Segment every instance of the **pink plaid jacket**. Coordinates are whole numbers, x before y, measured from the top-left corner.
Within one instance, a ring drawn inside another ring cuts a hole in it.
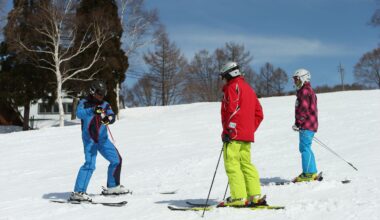
[[[301,89],[300,88],[297,92],[297,98],[295,108],[295,125],[301,129],[315,131],[313,132],[317,132],[318,126],[318,117],[317,102],[317,98],[315,93],[311,87],[310,83],[309,82],[305,82]]]

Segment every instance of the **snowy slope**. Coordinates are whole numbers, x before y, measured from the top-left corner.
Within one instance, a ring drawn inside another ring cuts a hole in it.
[[[123,111],[120,120],[110,127],[117,146],[123,158],[122,184],[134,191],[133,195],[123,197],[130,202],[123,208],[106,207],[97,205],[71,205],[50,203],[49,199],[58,198],[63,199],[68,197],[73,188],[77,172],[84,160],[79,125],[5,134],[0,134],[0,220],[9,219],[151,219],[177,220],[201,219],[201,212],[173,212],[167,209],[167,205],[184,205],[186,200],[203,203],[207,195],[221,148],[220,131],[219,103],[198,103],[194,104],[165,107],[133,108]],[[339,154],[358,168],[359,172],[355,171],[344,162],[314,143],[313,147],[319,169],[325,172],[325,182],[280,186],[265,186],[261,189],[267,196],[269,203],[275,205],[285,205],[287,210],[277,211],[254,211],[238,209],[217,209],[206,213],[205,219],[226,219],[230,220],[255,219],[306,219],[310,220],[333,219],[380,219],[380,90],[368,91],[342,92],[318,95],[320,120],[320,128],[316,136]],[[252,158],[260,173],[263,182],[268,182],[278,179],[289,179],[301,173],[300,157],[297,145],[297,133],[292,132],[295,96],[261,99],[264,110],[265,118],[256,135],[256,142],[253,146]],[[92,194],[99,193],[106,180],[107,162],[99,155],[97,167],[89,186],[88,193]],[[222,199],[227,181],[221,162],[215,181],[211,197],[212,204]],[[116,201],[123,198],[108,198],[96,197],[95,200]],[[178,190],[175,195],[164,195],[159,192]],[[343,185],[339,181],[346,178],[352,179],[352,183]]]

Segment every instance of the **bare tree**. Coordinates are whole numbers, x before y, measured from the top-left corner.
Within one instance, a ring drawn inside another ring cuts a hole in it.
[[[138,54],[138,50],[154,42],[157,39],[153,37],[159,22],[158,14],[158,10],[148,10],[144,8],[145,0],[118,0],[119,9],[119,13],[122,26],[124,31],[122,37],[123,49],[130,60],[134,59]],[[128,69],[128,73],[134,73],[135,66],[130,65]],[[116,90],[117,96],[117,100],[119,97],[120,89],[121,85],[117,84]],[[121,103],[118,100],[117,103]]]
[[[0,0],[0,33],[2,36],[3,28],[4,26],[7,19],[6,13],[7,15],[6,6],[6,5],[8,1],[6,0]],[[0,40],[2,37],[1,35],[1,37]]]
[[[63,96],[63,84],[69,80],[90,81],[97,72],[93,73],[90,77],[82,78],[78,78],[78,74],[88,70],[99,60],[102,46],[110,37],[105,34],[104,28],[95,23],[89,24],[86,34],[82,38],[78,47],[73,47],[76,37],[77,30],[72,18],[76,7],[73,1],[44,1],[39,2],[38,12],[30,24],[44,45],[43,47],[32,47],[22,41],[20,37],[16,38],[17,44],[34,57],[39,68],[46,69],[55,75],[57,87],[56,92],[59,109],[59,116],[60,126],[64,126],[64,111],[62,102]],[[84,63],[79,67],[72,68],[69,64],[70,62],[85,51],[96,46],[96,49],[89,63]]]
[[[376,85],[379,89],[380,87],[380,48],[377,48],[372,51],[364,54],[360,59],[358,63],[356,64],[354,69],[354,73],[356,80],[367,85],[371,86],[372,85]]]
[[[224,52],[226,57],[228,60],[237,62],[240,66],[242,70],[242,71],[249,66],[250,62],[254,59],[253,58],[250,54],[250,52],[245,50],[245,46],[243,44],[239,44],[234,42],[229,42],[225,44]]]
[[[253,59],[253,58],[250,54],[250,52],[245,50],[245,48],[244,44],[240,44],[233,42],[227,42],[222,50],[226,59],[226,61],[233,61],[238,63],[242,72],[243,72],[245,78],[252,86],[253,84],[253,80],[255,72],[254,71],[251,67],[250,65]]]
[[[375,9],[375,11],[371,18],[371,24],[375,26],[379,26],[380,24],[380,10],[379,5],[380,7],[380,1],[378,0],[377,1],[378,7],[379,8]]]
[[[144,59],[150,70],[149,74],[151,78],[156,95],[160,98],[161,104],[162,106],[178,103],[180,100],[180,92],[181,90],[180,85],[183,81],[183,75],[187,64],[186,60],[174,43],[170,42],[167,34],[164,28],[162,27],[156,33],[157,40],[155,44],[155,51],[153,52],[150,51],[144,54]]]
[[[212,55],[206,50],[202,50],[195,54],[195,55],[189,66],[186,76],[186,84],[183,93],[184,98],[187,102],[202,101],[215,101],[220,100],[221,93],[222,81],[219,75],[221,69],[227,61],[234,61],[238,63],[242,72],[243,72],[245,78],[251,85],[253,81],[253,77],[255,74],[253,70],[250,66],[250,63],[253,59],[249,52],[245,50],[245,46],[232,42],[227,42],[224,47],[216,49]]]
[[[123,37],[123,48],[127,56],[129,57],[135,54],[139,48],[143,47],[150,44],[154,42],[155,38],[149,38],[149,36],[153,36],[156,27],[158,27],[158,14],[157,10],[148,10],[144,9],[144,4],[145,0],[119,0],[120,16],[122,25],[124,30]]]
[[[4,26],[7,20],[7,9],[6,11],[7,0],[0,0],[0,41],[3,41],[4,38],[3,33]],[[1,69],[1,64],[0,67]]]
[[[260,84],[262,84],[265,93],[264,94],[265,96],[269,96],[272,95],[273,89],[272,81],[274,72],[274,68],[273,65],[267,62],[268,63],[265,63],[263,67],[261,67],[260,71],[259,80]]]
[[[271,83],[273,85],[273,89],[276,94],[278,95],[282,95],[284,91],[285,87],[288,82],[288,77],[286,73],[283,69],[279,68],[275,69],[272,76]]]
[[[152,82],[152,81],[149,75],[145,75],[143,78],[139,79],[137,83],[131,89],[127,91],[127,100],[131,105],[136,106],[149,106],[158,105],[158,100],[156,96],[155,98],[154,92],[154,88]]]
[[[216,65],[215,56],[211,55],[207,50],[202,50],[195,54],[195,55],[189,66],[186,76],[186,84],[185,89],[183,95],[187,101],[192,101],[190,102],[199,101],[206,101],[210,102],[219,100],[220,88],[219,90],[220,81],[218,65]]]

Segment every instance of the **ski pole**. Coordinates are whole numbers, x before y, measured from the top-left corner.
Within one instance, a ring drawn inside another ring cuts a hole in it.
[[[225,191],[223,199],[223,202],[225,200],[227,192],[229,185],[229,181],[228,181]]]
[[[328,150],[329,151],[333,154],[337,156],[337,157],[341,159],[351,166],[351,167],[357,171],[359,170],[351,163],[347,161],[335,152],[325,144],[317,138],[315,137],[313,137],[313,140],[321,146]]]
[[[216,168],[214,174],[210,188],[208,194],[206,202],[204,208],[202,215],[202,219],[204,216],[204,214],[207,207],[209,198],[212,188],[214,181],[217,171],[219,164],[223,151],[224,146],[223,146],[220,153]],[[228,146],[228,143],[227,144]]]
[[[115,141],[112,134],[110,129],[108,125],[106,125],[107,128],[112,140],[113,144],[115,144]]]

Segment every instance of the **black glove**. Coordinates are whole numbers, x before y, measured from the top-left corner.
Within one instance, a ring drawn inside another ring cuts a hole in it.
[[[228,134],[224,134],[223,133],[222,138],[223,143],[230,143],[231,139],[229,135]]]
[[[110,121],[108,117],[107,116],[105,117],[101,120],[101,123],[105,125],[109,125],[110,123]]]
[[[94,113],[98,115],[101,115],[104,111],[102,107],[100,106],[96,106],[94,110]]]

